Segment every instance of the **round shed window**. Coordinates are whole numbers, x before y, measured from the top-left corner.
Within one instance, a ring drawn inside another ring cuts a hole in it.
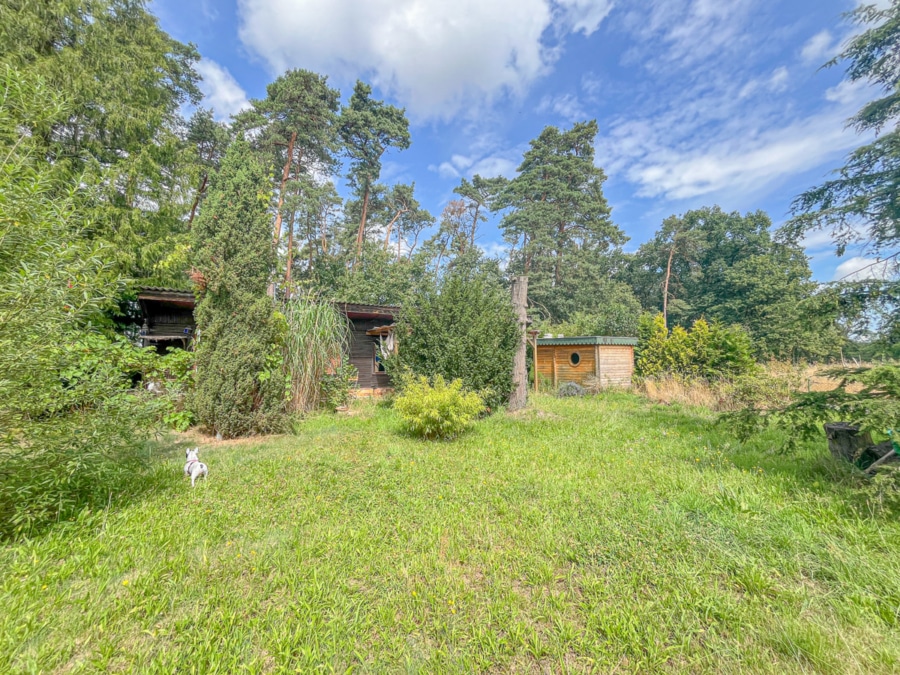
[[[580,356],[577,352],[573,352],[570,356],[570,362],[572,366],[577,366],[580,362]]]

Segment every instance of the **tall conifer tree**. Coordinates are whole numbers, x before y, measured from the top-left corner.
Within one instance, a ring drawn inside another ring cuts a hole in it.
[[[193,227],[195,262],[206,283],[196,310],[198,338],[197,357],[197,382],[193,405],[200,422],[225,438],[278,429],[282,419],[284,387],[278,376],[277,360],[282,328],[277,321],[272,299],[266,295],[275,262],[269,214],[271,186],[267,173],[251,152],[247,143],[241,139],[232,144],[226,154],[219,172],[212,177],[204,206]]]

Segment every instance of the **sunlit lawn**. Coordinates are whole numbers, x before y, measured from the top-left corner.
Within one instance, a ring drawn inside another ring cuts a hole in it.
[[[900,515],[871,509],[855,488],[855,480],[818,453],[786,456],[768,452],[776,441],[762,438],[744,448],[700,413],[652,405],[628,394],[575,400],[542,399],[523,415],[495,415],[453,443],[424,443],[404,437],[391,410],[367,404],[349,416],[313,418],[294,436],[201,447],[201,458],[210,465],[210,480],[192,491],[181,475],[183,452],[172,450],[157,489],[70,524],[57,525],[38,538],[0,548],[0,672],[139,672],[143,673],[326,672],[794,672],[900,672]]]

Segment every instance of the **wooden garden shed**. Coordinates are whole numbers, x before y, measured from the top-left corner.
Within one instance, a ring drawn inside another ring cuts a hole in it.
[[[634,366],[634,349],[638,338],[624,337],[590,336],[573,337],[536,338],[536,359],[539,381],[552,384],[554,389],[563,383],[574,382],[583,385],[592,381],[597,382],[602,387],[630,387]]]

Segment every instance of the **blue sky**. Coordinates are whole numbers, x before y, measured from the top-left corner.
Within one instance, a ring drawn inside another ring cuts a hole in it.
[[[178,39],[195,43],[204,57],[199,66],[207,101],[224,118],[264,94],[266,84],[287,68],[300,67],[323,73],[347,98],[357,77],[375,85],[377,95],[406,108],[411,121],[412,148],[386,157],[382,179],[387,183],[415,181],[419,200],[437,217],[463,175],[513,175],[527,145],[547,125],[568,126],[579,120],[598,119],[597,162],[609,176],[604,191],[613,209],[613,219],[631,238],[627,251],[651,237],[665,217],[714,203],[729,211],[767,210],[776,226],[787,218],[792,197],[824,179],[862,139],[844,123],[874,91],[842,82],[843,68],[819,69],[852,33],[841,15],[855,6],[855,0],[650,0],[639,2],[590,0],[154,0],[152,8],[165,30]],[[861,249],[836,258],[826,232],[806,240],[815,277],[823,282],[844,277],[871,262]],[[494,253],[503,242],[493,222],[485,228],[479,244]]]

